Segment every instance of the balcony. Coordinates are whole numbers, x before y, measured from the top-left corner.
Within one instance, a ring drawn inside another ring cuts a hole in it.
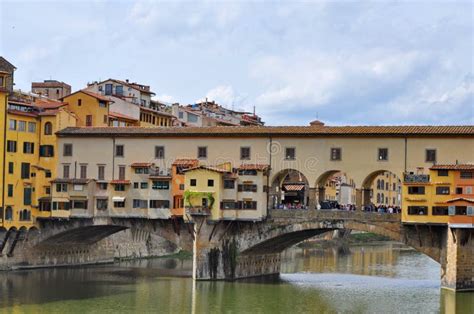
[[[207,206],[187,206],[185,207],[186,211],[186,215],[187,214],[194,216],[207,216],[211,215],[211,209]]]
[[[152,178],[171,178],[171,169],[150,169],[149,173],[149,177]]]
[[[404,174],[404,183],[429,183],[430,181],[430,176],[426,174]]]

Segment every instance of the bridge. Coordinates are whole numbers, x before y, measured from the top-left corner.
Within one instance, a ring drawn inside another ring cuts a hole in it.
[[[474,232],[470,229],[451,229],[443,225],[410,225],[401,223],[399,214],[377,213],[359,211],[313,210],[271,210],[265,220],[256,222],[229,220],[212,221],[206,215],[193,215],[189,224],[180,219],[156,219],[103,217],[59,219],[46,219],[39,221],[39,228],[0,231],[0,266],[4,268],[21,268],[85,264],[113,261],[115,247],[107,240],[112,235],[127,230],[132,233],[132,238],[141,245],[149,245],[151,233],[165,239],[182,249],[193,251],[193,279],[198,280],[234,280],[243,278],[276,274],[280,273],[280,253],[291,246],[318,235],[335,230],[355,230],[375,233],[403,243],[428,256],[440,264],[442,271],[441,277],[443,286],[457,291],[474,289]]]

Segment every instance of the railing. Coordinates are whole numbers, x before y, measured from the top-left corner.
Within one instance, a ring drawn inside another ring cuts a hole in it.
[[[190,215],[198,215],[207,216],[211,214],[211,211],[209,207],[205,206],[187,206],[186,208],[185,206],[186,213]]]
[[[404,174],[404,182],[407,183],[429,183],[430,181],[430,176],[426,174]]]
[[[171,169],[150,169],[149,172],[149,176],[152,177],[170,177],[171,175]]]

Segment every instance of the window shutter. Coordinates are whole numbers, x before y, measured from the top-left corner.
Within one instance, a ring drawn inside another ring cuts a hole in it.
[[[474,206],[467,206],[467,216],[474,216]]]
[[[449,206],[448,209],[448,214],[451,216],[455,215],[455,206]]]

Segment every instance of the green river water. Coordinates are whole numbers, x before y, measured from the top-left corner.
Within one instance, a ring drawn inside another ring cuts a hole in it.
[[[0,273],[0,312],[7,313],[236,313],[474,313],[474,293],[454,293],[440,288],[440,266],[427,257],[396,243],[384,242],[375,244],[323,249],[306,249],[294,247],[282,253],[282,275],[272,278],[245,280],[234,282],[192,282],[191,276],[192,261],[169,258],[160,258],[96,266],[29,270]]]

